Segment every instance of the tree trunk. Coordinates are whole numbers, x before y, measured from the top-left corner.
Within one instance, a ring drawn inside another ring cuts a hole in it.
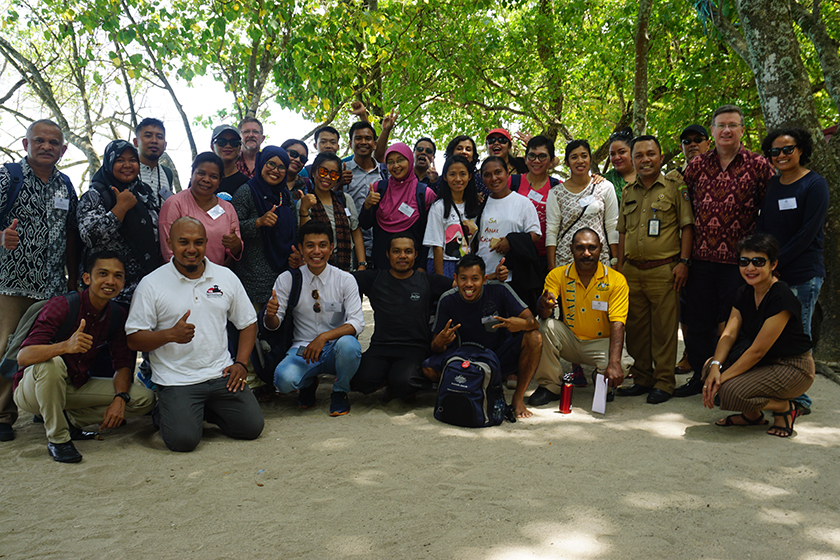
[[[798,126],[810,130],[814,139],[814,154],[809,167],[827,179],[834,204],[829,206],[826,222],[826,239],[824,257],[827,275],[820,298],[823,320],[815,337],[820,339],[816,352],[817,357],[832,362],[840,361],[840,252],[840,206],[836,203],[840,198],[840,142],[826,143],[822,135],[808,75],[802,60],[798,42],[794,32],[792,15],[788,3],[771,0],[739,0],[737,7],[749,53],[747,61],[753,71],[767,129],[789,126]],[[840,69],[822,67],[827,83],[840,81]]]
[[[635,35],[635,62],[634,85],[633,118],[632,130],[637,137],[646,133],[646,115],[648,104],[648,56],[650,40],[648,34],[649,23],[653,0],[640,0]]]

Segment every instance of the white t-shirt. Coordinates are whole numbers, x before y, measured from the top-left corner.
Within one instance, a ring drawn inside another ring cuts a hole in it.
[[[482,214],[479,226],[479,237],[477,254],[485,261],[487,274],[492,274],[503,257],[499,252],[490,252],[491,244],[495,246],[496,242],[510,233],[534,233],[541,236],[541,229],[537,212],[534,206],[528,198],[523,196],[511,196],[516,193],[512,193],[501,199],[488,198]],[[507,282],[511,281],[513,275],[510,271]]]
[[[161,386],[182,386],[198,384],[222,376],[224,368],[234,363],[228,350],[227,322],[231,321],[239,331],[256,322],[256,313],[238,277],[228,268],[214,264],[205,258],[205,271],[199,279],[189,279],[182,275],[171,261],[143,278],[134,293],[125,327],[127,335],[142,331],[158,331],[172,328],[189,309],[188,323],[195,325],[195,336],[188,344],[168,343],[150,353],[152,380]]]
[[[423,241],[423,245],[427,247],[442,247],[444,261],[457,261],[463,256],[469,253],[469,243],[477,228],[474,219],[465,217],[464,203],[452,205],[449,215],[444,219],[443,213],[444,209],[443,200],[437,200],[432,205],[428,214],[427,224]],[[462,229],[458,213],[464,220]],[[466,229],[467,237],[463,236]]]

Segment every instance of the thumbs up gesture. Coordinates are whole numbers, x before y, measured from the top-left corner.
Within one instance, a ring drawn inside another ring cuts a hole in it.
[[[241,245],[241,241],[236,232],[236,226],[232,225],[230,229],[230,233],[223,235],[222,240],[222,244],[225,248],[230,250],[235,253],[237,252]]]
[[[15,217],[9,227],[2,231],[0,235],[0,244],[7,250],[13,250],[19,245],[19,235],[16,230],[18,223],[18,219]]]
[[[185,344],[190,342],[193,338],[195,334],[195,325],[187,322],[191,312],[189,309],[170,330],[169,328],[170,341],[180,344]]]
[[[82,319],[78,328],[66,342],[66,349],[65,354],[81,354],[85,353],[92,348],[93,342],[93,337],[83,331],[87,322],[83,319]]]
[[[381,194],[375,190],[376,183],[372,183],[368,194],[363,204],[363,208],[368,209],[378,204],[381,198]]]
[[[121,191],[112,186],[111,188],[114,193],[116,199],[115,206],[121,208],[124,212],[129,210],[135,206],[137,202],[137,199],[133,193],[127,188]]]
[[[278,205],[273,205],[271,209],[262,216],[256,220],[255,226],[258,228],[261,227],[273,227],[277,222],[278,217],[275,212]]]
[[[291,249],[292,251],[288,259],[288,264],[289,268],[299,268],[305,263],[302,256],[295,245],[292,245]]]
[[[508,278],[509,272],[508,268],[504,264],[506,259],[503,257],[497,266],[495,271],[496,273],[496,279],[504,283]]]
[[[353,179],[353,172],[347,168],[347,165],[345,161],[342,170],[342,175],[341,179],[339,183],[334,186],[337,187],[340,185],[346,185],[351,183]]]
[[[279,302],[276,293],[274,289],[272,289],[271,296],[266,305],[266,312],[265,316],[268,318],[272,317],[276,317],[279,310]]]

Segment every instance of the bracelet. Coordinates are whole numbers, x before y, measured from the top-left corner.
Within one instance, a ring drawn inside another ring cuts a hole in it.
[[[248,369],[246,365],[243,363],[239,361],[235,361],[234,364],[234,365],[238,364],[242,366],[246,371],[246,373]]]
[[[716,360],[712,360],[710,363],[710,367],[716,365],[720,368],[722,363]]]
[[[299,213],[299,216],[302,217],[309,217],[309,213],[305,214],[305,215],[301,213]]]

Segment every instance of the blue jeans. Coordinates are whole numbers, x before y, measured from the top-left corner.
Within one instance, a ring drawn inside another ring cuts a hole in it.
[[[801,306],[801,317],[804,331],[810,338],[811,334],[811,324],[818,297],[823,283],[824,279],[820,277],[815,277],[810,280],[802,284],[790,286],[791,291],[796,295],[800,302]],[[808,408],[812,407],[812,401],[806,393],[792,400]]]
[[[338,339],[329,342],[324,346],[319,360],[313,363],[307,363],[303,357],[297,355],[298,348],[290,348],[285,357],[276,368],[274,374],[274,384],[281,393],[290,393],[301,388],[310,386],[316,376],[323,373],[336,374],[336,380],[332,387],[334,392],[350,392],[350,382],[357,370],[361,359],[361,348],[357,337],[346,335]]]

